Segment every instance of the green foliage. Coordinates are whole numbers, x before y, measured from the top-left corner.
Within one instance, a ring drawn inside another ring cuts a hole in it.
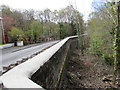
[[[113,65],[114,63],[113,55],[108,53],[107,51],[107,53],[103,53],[102,56],[105,61],[105,63],[110,64],[108,65]]]
[[[82,19],[80,15],[79,11],[75,10],[72,5],[57,11],[58,10],[52,11],[48,9],[46,9],[43,11],[25,10],[14,10],[4,5],[0,7],[2,9],[2,13],[3,17],[12,17],[15,22],[14,24],[12,21],[12,24],[7,22],[6,21],[6,25],[9,24],[10,24],[8,31],[5,27],[5,25],[4,24],[4,29],[6,33],[5,34],[9,37],[12,37],[12,39],[17,40],[19,35],[17,36],[16,37],[17,32],[21,32],[25,35],[22,38],[24,41],[25,42],[29,43],[27,42],[33,43],[43,41],[49,38],[58,39],[62,39],[69,36],[74,35],[76,35],[75,25],[76,25],[78,19],[76,18],[78,17]],[[9,28],[13,27],[14,25],[17,29],[19,28],[23,30],[10,30]],[[60,23],[64,25],[62,27],[58,24]],[[9,42],[12,42],[11,38],[9,40]],[[76,11],[77,13],[78,16],[76,16]],[[10,31],[10,34],[7,33]],[[12,19],[8,20],[11,21],[11,20]],[[4,20],[3,22],[5,22]]]
[[[15,27],[12,27],[10,32],[8,32],[11,37],[12,37],[13,41],[19,41],[23,40],[24,34],[24,32],[22,30]]]
[[[30,31],[29,32],[34,42],[35,42],[39,41],[40,33],[41,35],[42,26],[40,22],[38,21],[33,21],[30,27]]]
[[[60,35],[60,39],[62,39],[69,36],[74,35],[73,30],[71,24],[67,23],[59,23],[59,29]]]
[[[61,23],[59,23],[60,31],[59,29],[60,35],[60,39],[63,39],[64,37],[64,31],[63,24]]]
[[[91,53],[96,54],[99,56],[102,54],[102,47],[101,47],[103,44],[103,40],[101,39],[99,34],[97,33],[93,33],[90,40],[91,40],[90,43],[90,47]]]
[[[91,53],[98,56],[103,58],[105,61],[107,63],[111,65],[113,64],[113,52],[112,45],[113,39],[111,38],[113,38],[110,33],[110,32],[112,29],[113,24],[112,20],[106,17],[100,17],[98,14],[94,13],[94,16],[96,17],[91,18],[91,19],[88,23],[88,28],[87,26],[88,30],[90,39],[90,45],[89,49],[90,53]]]

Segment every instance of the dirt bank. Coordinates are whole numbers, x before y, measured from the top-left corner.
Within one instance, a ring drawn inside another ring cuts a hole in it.
[[[67,88],[111,88],[112,85],[111,84],[112,82],[111,81],[112,67],[106,64],[105,64],[103,60],[93,55],[87,54],[84,55],[84,56],[80,54],[80,51],[76,50],[77,51],[73,51],[73,52],[71,60],[69,60],[65,73],[64,73],[62,78],[60,87]]]

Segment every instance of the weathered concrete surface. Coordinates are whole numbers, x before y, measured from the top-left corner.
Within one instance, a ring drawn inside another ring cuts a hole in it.
[[[44,88],[59,88],[61,86],[60,81],[61,83],[61,78],[64,72],[65,72],[65,68],[67,65],[67,63],[70,59],[71,53],[76,47],[77,49],[77,38],[72,38],[74,39],[70,39],[57,51],[58,52],[54,54],[48,62],[47,62],[41,67],[40,68],[37,72],[32,75],[31,79],[38,84]]]

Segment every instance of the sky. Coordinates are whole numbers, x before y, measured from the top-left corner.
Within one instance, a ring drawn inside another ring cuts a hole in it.
[[[30,9],[39,10],[43,10],[47,8],[48,8],[53,11],[55,10],[59,10],[66,7],[71,4],[78,10],[82,13],[84,17],[83,17],[85,21],[86,21],[89,15],[93,10],[91,5],[93,0],[0,0],[0,5],[8,5],[10,8],[15,9]]]

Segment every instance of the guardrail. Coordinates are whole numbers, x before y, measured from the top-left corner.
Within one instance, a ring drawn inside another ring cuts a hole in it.
[[[47,69],[41,67],[48,66],[49,69],[49,65],[53,65],[51,64],[45,64],[51,61],[56,60],[58,61],[54,61],[58,63],[56,63],[56,67],[58,64],[57,71],[53,73],[55,78],[54,83],[52,83],[53,87],[57,87],[57,83],[58,84],[60,80],[60,76],[62,75],[62,71],[64,68],[65,61],[67,56],[67,51],[68,53],[70,46],[70,42],[72,41],[68,41],[74,38],[77,38],[77,36],[70,36],[72,37],[68,37],[62,40],[58,43],[44,51],[36,56],[21,64],[17,66],[1,76],[0,79],[3,83],[5,87],[10,88],[44,88],[42,87],[36,83],[32,81],[34,77],[35,78],[36,77],[36,73],[40,70]],[[55,59],[54,55],[55,56],[58,55],[57,53],[61,54],[60,53],[63,52],[63,54],[60,55],[60,59],[61,58],[59,61],[59,56]],[[42,81],[42,77],[39,77],[39,81],[41,79]],[[52,71],[56,70],[55,69],[55,67],[54,68]],[[42,68],[43,69],[39,69],[41,68]],[[42,73],[45,74],[47,73]],[[49,83],[48,86],[50,85]],[[64,52],[63,51],[64,51],[66,52]],[[63,57],[65,58],[62,58]],[[63,61],[60,61],[61,60]],[[55,62],[54,64],[55,65]],[[51,73],[50,74],[51,76]]]

